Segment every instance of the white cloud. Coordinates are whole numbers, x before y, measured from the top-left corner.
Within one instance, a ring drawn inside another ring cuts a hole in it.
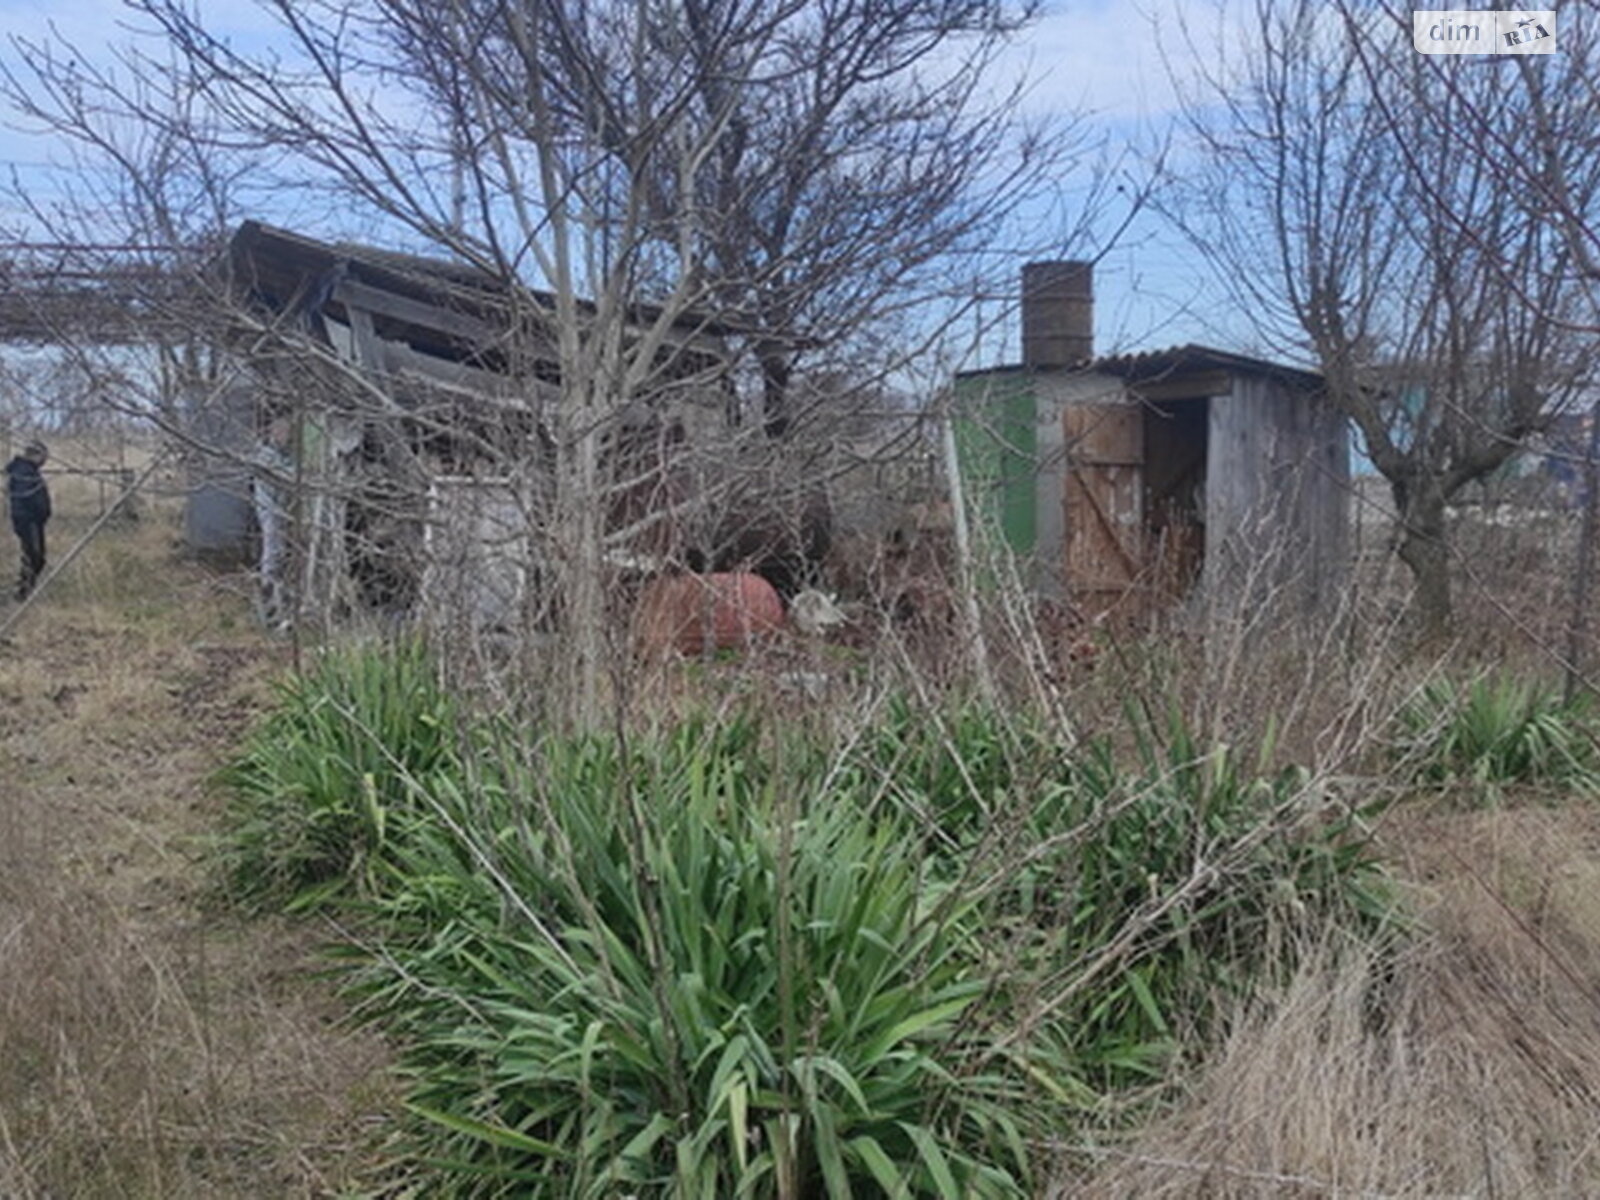
[[[1177,0],[1114,0],[1098,3],[1074,3],[1070,0],[1057,0],[1008,54],[1008,66],[1031,81],[1027,107],[1036,112],[1085,112],[1115,120],[1151,120],[1175,112],[1180,100],[1173,80],[1192,80],[1197,68],[1215,63],[1235,19],[1220,5],[1184,4]]]

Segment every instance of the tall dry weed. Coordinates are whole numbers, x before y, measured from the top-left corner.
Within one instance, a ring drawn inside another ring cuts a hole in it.
[[[383,1046],[335,1025],[336,1011],[309,975],[309,932],[267,923],[247,928],[195,905],[202,881],[196,839],[208,822],[201,782],[249,710],[249,668],[264,656],[244,607],[221,580],[176,557],[176,504],[157,497],[135,522],[109,524],[13,628],[0,653],[0,1030],[0,1196],[13,1200],[71,1197],[240,1197],[322,1195],[352,1182],[370,1157],[365,1114],[383,1110]],[[64,554],[98,514],[92,477],[64,477],[57,488],[52,554]]]
[[[1324,944],[1284,987],[1242,1012],[1224,1045],[1184,1102],[1129,1141],[1074,1149],[1053,1194],[1062,1197],[1502,1196],[1579,1197],[1600,1194],[1600,1025],[1594,1001],[1600,990],[1600,822],[1590,810],[1525,809],[1483,814],[1406,814],[1387,831],[1390,849],[1416,881],[1418,929],[1404,947]]]

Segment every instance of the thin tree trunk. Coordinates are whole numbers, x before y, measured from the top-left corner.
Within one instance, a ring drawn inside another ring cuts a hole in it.
[[[1450,575],[1449,550],[1446,538],[1445,503],[1443,496],[1432,490],[1412,495],[1402,514],[1403,525],[1398,554],[1412,574],[1416,588],[1415,605],[1421,637],[1426,642],[1442,637],[1448,632],[1453,609]]]
[[[983,698],[993,701],[995,694],[977,595],[970,534],[964,495],[963,479],[953,421],[947,415],[941,422],[943,461],[952,515],[957,574],[957,585],[960,591],[967,643],[971,649],[973,665]]]
[[[767,436],[774,440],[784,438],[789,431],[791,422],[790,399],[789,395],[791,372],[789,361],[781,351],[773,352],[763,351],[760,357],[763,379],[763,407],[764,429]]]
[[[1600,459],[1600,402],[1596,402],[1590,413],[1590,437],[1583,470],[1584,506],[1580,532],[1567,639],[1564,696],[1566,703],[1573,703],[1583,678],[1584,644],[1588,624],[1587,612],[1591,587],[1596,529],[1600,519]]]
[[[591,414],[585,413],[574,422],[560,478],[558,534],[554,544],[560,557],[560,589],[561,671],[572,685],[566,717],[579,728],[594,728],[602,718],[600,688],[603,662],[605,605],[603,497],[601,491],[600,434]]]

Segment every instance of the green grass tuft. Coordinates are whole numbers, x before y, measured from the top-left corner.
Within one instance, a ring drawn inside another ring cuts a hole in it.
[[[312,669],[280,686],[274,707],[218,778],[230,796],[222,860],[229,893],[246,908],[302,910],[315,907],[336,891],[361,884],[390,841],[415,819],[417,783],[459,771],[460,716],[455,701],[443,691],[428,656],[419,646],[407,644],[388,650],[333,653],[321,658]]]
[[[1594,792],[1600,785],[1600,761],[1590,707],[1583,697],[1568,704],[1554,686],[1498,675],[1483,675],[1463,684],[1447,678],[1436,678],[1422,688],[1400,714],[1399,758],[1410,777],[1420,783],[1444,786],[1465,785],[1468,795],[1481,803],[1497,801],[1506,787],[1521,785]]]
[[[1386,903],[1353,815],[1305,771],[1255,771],[1225,747],[1196,745],[1178,720],[1160,731],[1134,720],[1131,757],[1100,741],[1069,751],[1028,715],[971,703],[935,711],[896,701],[832,732],[766,728],[741,715],[694,719],[650,737],[542,737],[504,721],[466,718],[438,689],[424,655],[407,649],[330,658],[288,690],[226,777],[235,790],[229,862],[239,893],[254,904],[359,906],[367,940],[343,949],[360,1010],[400,1040],[428,1188],[461,1195],[1024,1195],[1040,1187],[1038,1151],[1107,1099],[1159,1083],[1178,1046],[1214,1021],[1218,1000],[1282,965],[1282,927],[1312,911],[1382,915]]]

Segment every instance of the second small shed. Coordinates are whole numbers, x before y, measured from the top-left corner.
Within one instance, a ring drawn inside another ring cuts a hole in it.
[[[962,374],[957,380],[958,432],[970,489],[1012,550],[1028,562],[1036,588],[1088,619],[1141,618],[1202,591],[1215,598],[1278,599],[1304,610],[1317,608],[1336,593],[1348,567],[1349,434],[1347,421],[1327,400],[1319,374],[1198,344],[1095,359],[1092,353],[1092,271],[1087,263],[1039,263],[1023,268],[1023,363]]]

